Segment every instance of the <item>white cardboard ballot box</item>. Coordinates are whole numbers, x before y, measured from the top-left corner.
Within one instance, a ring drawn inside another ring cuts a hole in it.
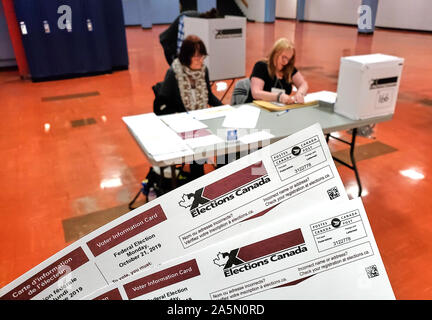
[[[381,54],[364,55],[345,57],[341,58],[336,99],[334,110],[337,113],[354,120],[364,119],[392,114],[394,113],[400,82],[401,74],[404,62],[404,58]]]
[[[246,18],[234,16],[225,16],[225,18],[216,18],[212,19],[185,17],[184,18],[184,36],[195,35],[202,39],[207,49],[209,55],[205,61],[206,65],[209,70],[209,75],[210,81],[244,77],[245,75],[246,36]]]

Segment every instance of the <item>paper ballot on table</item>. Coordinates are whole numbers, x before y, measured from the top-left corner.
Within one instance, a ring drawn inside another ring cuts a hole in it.
[[[136,137],[137,141],[142,144],[145,149],[158,161],[169,159],[174,154],[178,154],[181,156],[192,155],[193,151],[188,146],[178,135],[178,134],[165,125],[154,113],[150,113],[134,116],[123,117],[123,120]]]
[[[199,130],[195,130],[179,133],[179,136],[185,141],[187,145],[193,149],[206,146],[215,145],[220,143],[224,143],[224,140],[213,134],[210,130],[206,129],[197,129]]]
[[[337,94],[335,92],[325,91],[321,91],[312,93],[307,94],[304,98],[306,104],[307,103],[313,101],[322,101],[330,104],[334,104],[336,101]]]
[[[395,299],[394,295],[365,211],[360,198],[334,203],[329,203],[314,207],[288,215],[280,214],[278,220],[262,224],[247,231],[205,248],[166,263],[93,293],[84,299],[183,299],[215,300],[252,299],[256,300],[307,299]],[[271,210],[275,212],[289,210],[285,202]]]
[[[194,149],[196,148],[214,145],[225,142],[224,140],[217,136],[212,134],[212,135],[205,136],[193,138],[191,139],[187,139],[186,142],[188,146]]]
[[[214,107],[203,109],[191,111],[188,113],[191,115],[196,119],[199,120],[207,120],[216,118],[220,117],[224,117],[231,112],[235,110],[231,105],[224,105],[222,106]]]
[[[260,114],[260,109],[256,107],[248,105],[243,105],[226,115],[225,119],[222,126],[226,128],[255,128]]]
[[[124,215],[87,235],[62,250],[0,290],[0,299],[79,299],[105,286],[131,276],[138,272],[205,247],[264,221],[276,220],[281,215],[288,215],[313,204],[338,201],[348,199],[343,185],[334,164],[320,125],[316,124],[257,151],[178,188]],[[271,209],[281,203],[286,203],[285,211],[272,213]]]
[[[158,117],[169,126],[173,130],[178,133],[207,128],[207,125],[206,125],[200,121],[195,119],[191,114],[187,113],[176,113]]]
[[[275,136],[270,133],[270,132],[263,130],[255,132],[239,137],[240,142],[241,142],[245,144],[250,144],[256,142],[262,141],[269,140]]]

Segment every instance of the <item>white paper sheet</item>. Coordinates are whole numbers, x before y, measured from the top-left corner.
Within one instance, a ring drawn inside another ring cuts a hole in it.
[[[222,126],[226,128],[255,128],[260,114],[260,108],[255,107],[247,105],[243,105],[231,112],[226,116]]]
[[[212,119],[220,117],[224,117],[232,111],[236,109],[231,106],[232,105],[225,105],[221,106],[197,110],[189,112],[195,119],[200,120],[205,120]]]
[[[334,104],[336,101],[337,94],[335,92],[325,91],[320,91],[318,92],[310,93],[306,95],[304,99],[306,104],[307,103],[313,101],[321,101],[326,102],[332,104]]]
[[[143,146],[155,159],[157,162],[156,158],[169,159],[168,154],[176,153],[177,154],[187,154],[185,155],[193,154],[193,152],[178,134],[165,125],[154,113],[150,113],[136,116],[123,117],[123,120],[136,137],[136,138]]]
[[[171,114],[158,117],[173,130],[178,133],[207,128],[207,125],[197,120],[189,113],[177,113],[175,114]]]
[[[289,215],[314,204],[341,201],[348,199],[319,123],[303,130],[190,182],[118,218],[85,236],[46,260],[0,290],[0,298],[5,299],[79,299],[101,288],[129,277],[141,271],[203,248],[268,221],[276,221],[283,215]],[[285,211],[275,211],[271,209],[286,202]]]
[[[217,136],[212,134],[207,136],[199,137],[185,140],[188,146],[193,149],[201,147],[214,145],[225,142],[224,141],[224,140]]]
[[[200,250],[167,263],[94,293],[85,299],[155,299],[232,300],[242,299],[267,300],[318,299],[322,300],[367,299],[395,299],[389,280],[363,206],[360,198],[342,202],[325,204],[289,215],[281,216],[279,220],[267,223]],[[284,204],[271,210],[275,212],[289,210]]]
[[[243,143],[246,144],[250,144],[256,142],[262,141],[269,140],[274,137],[274,135],[267,131],[263,130],[261,131],[256,132],[243,136],[241,136],[239,140]]]

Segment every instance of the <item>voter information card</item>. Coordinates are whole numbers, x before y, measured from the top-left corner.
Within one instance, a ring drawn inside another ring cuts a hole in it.
[[[0,299],[79,299],[109,284],[118,282],[139,272],[205,247],[267,221],[277,220],[280,215],[289,215],[314,204],[341,201],[348,198],[333,161],[320,126],[316,124],[242,158],[176,189],[126,214],[85,236],[48,259],[0,290]],[[272,209],[283,203],[288,210],[273,213]]]
[[[202,300],[251,299],[255,300],[302,299],[395,299],[387,274],[360,198],[316,207],[291,215],[280,214],[280,219],[263,225],[162,265],[152,270],[137,275],[120,283],[95,292],[85,299],[198,299]],[[285,203],[271,210],[283,212],[290,209]]]

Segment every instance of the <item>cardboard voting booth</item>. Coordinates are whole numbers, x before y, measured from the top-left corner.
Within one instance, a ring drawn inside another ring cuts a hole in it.
[[[355,120],[364,119],[392,114],[394,113],[400,82],[401,74],[404,62],[404,58],[381,54],[364,55],[345,57],[341,58],[337,91],[337,98],[335,103],[334,112]]]
[[[246,17],[227,16],[223,18],[206,19],[202,18],[194,18],[184,16],[184,33],[185,37],[192,34],[200,37],[203,41],[209,54],[205,61],[206,65],[209,70],[210,81],[244,77],[245,73],[246,37]]]

